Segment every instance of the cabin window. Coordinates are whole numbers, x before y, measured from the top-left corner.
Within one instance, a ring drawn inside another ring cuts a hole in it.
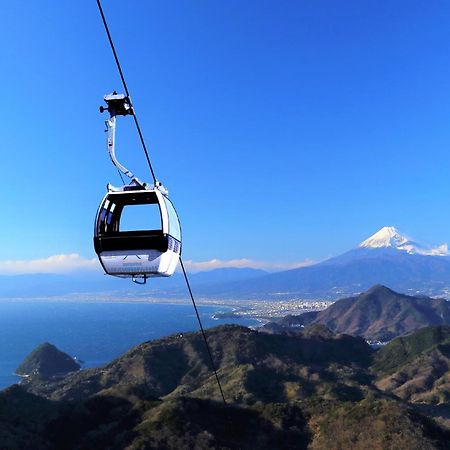
[[[173,237],[179,241],[181,241],[181,231],[178,217],[176,212],[170,200],[166,198],[164,198],[167,209],[169,218],[169,234]]]
[[[160,209],[158,204],[139,204],[137,205],[124,205],[120,219],[119,232],[130,231],[162,230]]]

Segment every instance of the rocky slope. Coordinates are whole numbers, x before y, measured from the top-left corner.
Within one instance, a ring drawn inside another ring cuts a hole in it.
[[[207,330],[208,338],[228,404],[222,405],[200,333],[173,336],[139,345],[105,367],[79,371],[59,380],[45,380],[31,376],[20,386],[14,386],[0,393],[0,441],[4,448],[63,449],[161,449],[255,449],[291,448],[330,449],[448,449],[449,432],[375,384],[376,376],[384,370],[383,361],[389,357],[378,356],[362,338],[345,335],[335,335],[321,325],[315,325],[302,333],[271,335],[236,326],[225,326]]]
[[[383,349],[376,353],[373,366],[378,375],[377,386],[385,391],[390,392],[403,399],[413,402],[422,402],[432,404],[441,404],[450,402],[450,326],[443,327],[427,327],[411,335],[399,338],[386,345]]]

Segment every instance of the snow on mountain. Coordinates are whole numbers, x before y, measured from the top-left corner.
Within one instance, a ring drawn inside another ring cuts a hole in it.
[[[393,226],[385,226],[367,239],[359,244],[359,248],[394,248],[398,250],[404,251],[410,254],[415,254],[433,256],[446,256],[450,255],[447,243],[436,247],[429,246],[415,242],[403,235]]]

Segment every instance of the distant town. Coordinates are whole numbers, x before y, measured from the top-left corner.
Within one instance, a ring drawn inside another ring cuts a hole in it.
[[[280,318],[289,315],[298,315],[306,312],[323,310],[335,302],[324,300],[318,300],[314,301],[308,300],[294,300],[270,301],[265,300],[255,301],[238,301],[228,300],[223,302],[203,300],[201,303],[213,305],[231,307],[232,311],[217,312],[214,317],[218,319],[224,319],[230,317],[237,317],[242,318],[255,319],[263,323],[276,318]]]

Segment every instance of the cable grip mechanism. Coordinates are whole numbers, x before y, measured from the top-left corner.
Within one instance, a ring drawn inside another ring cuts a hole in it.
[[[112,162],[117,169],[129,178],[130,178],[133,185],[139,186],[143,186],[143,183],[129,170],[118,161],[115,154],[115,142],[116,120],[116,116],[134,115],[134,113],[130,98],[123,94],[118,94],[115,90],[113,93],[105,95],[104,97],[107,107],[101,106],[99,107],[101,113],[108,111],[110,116],[105,122],[107,129],[107,150]]]

